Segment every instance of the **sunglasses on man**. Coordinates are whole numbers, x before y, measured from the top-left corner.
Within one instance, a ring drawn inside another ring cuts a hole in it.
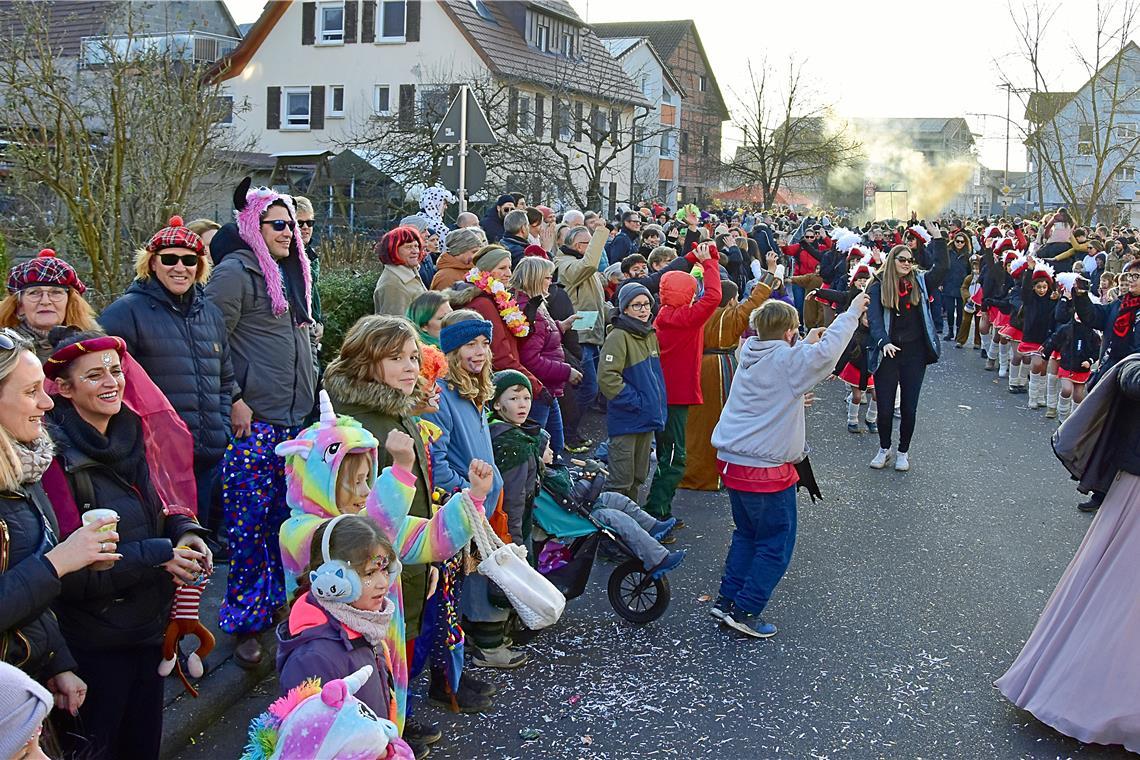
[[[260,223],[263,225],[270,225],[275,232],[281,232],[288,228],[293,228],[296,224],[291,220],[264,220]]]
[[[297,220],[296,222],[297,226],[305,228],[313,228],[315,225],[315,220]]]
[[[159,258],[160,262],[163,266],[170,267],[176,266],[180,261],[186,268],[191,268],[196,267],[199,262],[199,256],[196,254],[189,254],[181,255],[169,253],[160,253]]]

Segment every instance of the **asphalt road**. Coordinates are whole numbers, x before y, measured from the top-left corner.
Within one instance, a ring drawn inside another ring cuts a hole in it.
[[[874,437],[846,432],[842,384],[824,383],[808,419],[812,460],[826,499],[812,506],[801,493],[798,543],[791,567],[765,614],[781,630],[773,640],[747,640],[720,629],[708,615],[732,525],[726,496],[681,491],[674,511],[689,523],[676,544],[691,549],[684,565],[672,575],[673,603],[662,620],[640,629],[621,622],[607,604],[604,582],[613,566],[599,562],[586,595],[571,603],[562,622],[530,643],[531,663],[513,673],[490,672],[501,692],[487,715],[454,716],[425,705],[420,714],[440,723],[446,737],[431,751],[432,758],[1036,758],[1128,756],[1122,749],[1087,746],[1058,734],[1007,703],[991,685],[1015,657],[1091,520],[1074,509],[1077,494],[1048,447],[1053,424],[983,372],[977,351],[951,349],[927,374],[909,474],[867,468],[876,448]],[[184,760],[238,756],[249,718],[263,708],[275,686],[268,681],[180,756]]]

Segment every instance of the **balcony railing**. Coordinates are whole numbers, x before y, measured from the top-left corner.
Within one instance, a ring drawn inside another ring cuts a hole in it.
[[[212,64],[235,49],[241,39],[203,32],[180,31],[163,34],[96,36],[82,38],[80,49],[80,62],[83,67],[104,65],[114,60],[128,60],[134,57],[155,53],[177,60],[199,64]]]

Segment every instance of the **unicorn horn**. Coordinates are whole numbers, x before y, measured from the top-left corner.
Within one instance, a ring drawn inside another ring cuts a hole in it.
[[[335,426],[337,423],[337,418],[326,390],[322,389],[319,394],[320,416],[320,421],[322,425]]]
[[[343,679],[347,683],[349,694],[354,694],[365,684],[372,673],[373,669],[371,665],[366,665]]]

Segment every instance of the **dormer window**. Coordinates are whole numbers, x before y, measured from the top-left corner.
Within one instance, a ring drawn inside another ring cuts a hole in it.
[[[561,54],[569,58],[574,56],[575,51],[574,36],[569,33],[563,33],[562,37]]]
[[[580,54],[580,27],[571,21],[555,15],[548,15],[529,9],[526,18],[526,37],[528,45],[543,53],[551,53],[574,59]]]
[[[544,21],[540,21],[536,28],[536,37],[535,44],[539,51],[546,52],[549,50],[549,44],[550,30]]]

